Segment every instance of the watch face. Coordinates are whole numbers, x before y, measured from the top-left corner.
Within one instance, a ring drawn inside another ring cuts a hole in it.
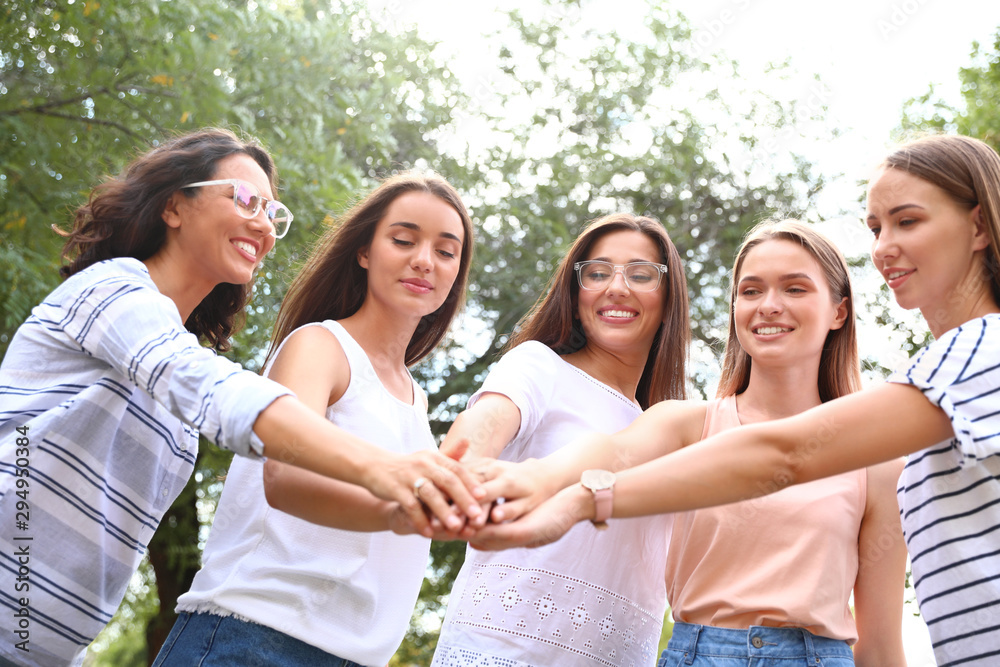
[[[610,488],[614,485],[616,477],[612,472],[605,470],[596,470],[588,470],[584,471],[581,477],[581,484],[591,490],[596,491]]]

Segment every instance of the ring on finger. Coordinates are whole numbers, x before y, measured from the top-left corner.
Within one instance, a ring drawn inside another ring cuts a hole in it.
[[[413,488],[414,494],[419,500],[420,496],[419,492],[423,485],[429,481],[424,477],[419,477],[414,481]]]

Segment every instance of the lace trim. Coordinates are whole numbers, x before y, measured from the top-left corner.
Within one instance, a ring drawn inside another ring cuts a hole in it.
[[[475,564],[460,597],[452,602],[457,607],[450,620],[454,624],[514,636],[529,642],[536,642],[558,648],[610,667],[621,667],[647,665],[654,663],[663,622],[625,597],[597,585],[544,570],[521,568],[504,564]],[[449,658],[456,667],[508,665],[502,662],[477,661],[497,658],[475,651],[450,649]],[[511,665],[521,666],[515,661]]]

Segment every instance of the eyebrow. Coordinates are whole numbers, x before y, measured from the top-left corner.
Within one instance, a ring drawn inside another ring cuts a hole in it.
[[[636,262],[640,262],[657,264],[660,263],[653,260],[638,258],[634,259],[631,259],[625,262],[625,264]],[[604,257],[599,257],[588,260],[583,261],[598,261],[607,263],[614,264],[614,263],[610,258]]]
[[[779,281],[800,280],[805,280],[814,283],[813,279],[808,274],[799,272],[800,273],[790,273],[779,276]],[[751,275],[749,276],[745,276],[739,280],[740,285],[745,282],[764,282],[763,278]]]
[[[890,216],[895,214],[905,209],[910,208],[916,208],[924,210],[924,207],[917,204],[908,203],[906,204],[902,204],[891,209],[886,213]],[[869,220],[877,219],[874,213],[870,213],[867,217],[868,221]]]
[[[421,231],[421,227],[417,224],[412,222],[401,221],[399,222],[391,223],[389,227],[400,226],[415,231]],[[449,232],[441,232],[440,237],[453,240],[461,244],[463,240],[456,235]]]

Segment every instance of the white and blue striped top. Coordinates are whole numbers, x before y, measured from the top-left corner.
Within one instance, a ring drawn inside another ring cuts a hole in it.
[[[192,473],[198,446],[198,429],[214,442],[245,456],[263,451],[251,428],[261,410],[288,391],[201,346],[195,336],[185,330],[175,303],[158,291],[142,262],[121,258],[98,263],[66,280],[41,303],[15,334],[0,369],[0,618],[0,655],[22,665],[56,665],[81,662],[86,646],[111,619],[157,525]]]
[[[1000,455],[1000,314],[969,321],[941,337],[914,357],[908,369],[893,374],[888,381],[913,385],[950,417],[956,437],[911,455],[899,481],[898,496],[904,533],[912,563],[913,581],[921,613],[929,629],[938,666],[1000,664]]]

